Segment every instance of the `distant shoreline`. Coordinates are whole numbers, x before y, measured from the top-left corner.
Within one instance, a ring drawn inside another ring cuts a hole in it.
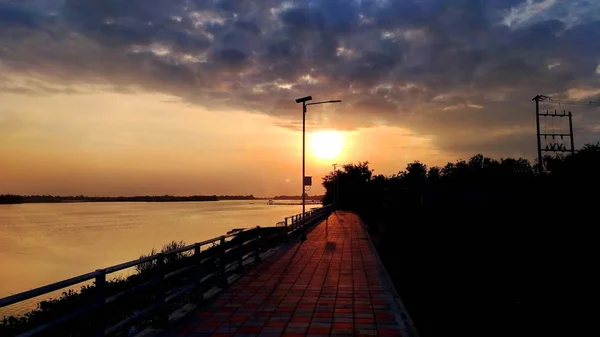
[[[301,200],[301,196],[278,196],[271,198],[248,196],[171,196],[167,195],[163,196],[145,196],[123,197],[99,197],[77,196],[42,196],[0,195],[0,204],[13,204],[36,203],[82,203],[105,202],[197,202],[220,201],[266,200]],[[324,196],[307,196],[306,201],[321,201]]]

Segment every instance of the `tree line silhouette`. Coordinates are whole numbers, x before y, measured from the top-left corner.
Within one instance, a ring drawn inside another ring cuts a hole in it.
[[[203,196],[199,195],[193,196],[172,196],[168,195],[160,196],[136,196],[128,197],[124,196],[112,197],[93,197],[81,195],[77,196],[62,196],[40,195],[0,195],[0,204],[36,203],[50,203],[73,202],[175,202],[198,201],[216,201],[221,200],[216,195],[210,196]]]
[[[302,200],[302,195],[292,195],[294,196],[286,195],[282,195],[280,196],[276,196],[272,198],[268,198],[268,199],[277,200]],[[312,196],[307,194],[305,197],[305,200],[310,201],[320,201],[322,200],[324,196],[322,195],[312,195]]]
[[[220,195],[204,196],[200,195],[192,196],[172,196],[168,195],[160,196],[139,196],[127,197],[123,196],[115,197],[93,197],[81,195],[77,196],[63,196],[41,195],[23,195],[5,194],[0,196],[0,204],[42,203],[86,202],[178,202],[201,201],[239,200],[266,200],[270,199],[277,200],[301,200],[302,196],[276,196],[272,198],[266,197],[256,197],[252,195]],[[305,200],[321,200],[324,196],[307,196]]]
[[[560,326],[580,320],[586,313],[579,301],[585,298],[592,287],[591,276],[597,251],[593,233],[599,196],[596,191],[600,184],[600,144],[587,144],[573,155],[544,157],[544,171],[524,158],[506,158],[497,160],[478,154],[467,160],[459,160],[441,167],[430,167],[418,161],[409,163],[405,169],[391,176],[375,175],[367,162],[345,165],[342,169],[323,178],[325,190],[324,204],[334,203],[334,189],[337,184],[337,208],[357,211],[366,222],[383,261],[422,336],[449,336],[459,331],[466,336],[537,335],[550,328],[555,334]]]

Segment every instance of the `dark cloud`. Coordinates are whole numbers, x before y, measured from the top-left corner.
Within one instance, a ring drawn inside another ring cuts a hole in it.
[[[232,67],[238,66],[244,63],[247,59],[247,55],[239,50],[233,49],[223,49],[221,50],[217,50],[212,56],[210,61]]]
[[[37,27],[38,23],[38,17],[37,13],[21,6],[18,6],[14,4],[0,4],[0,22],[3,26],[8,27],[12,25],[19,26],[24,26],[28,27],[33,28]]]
[[[293,98],[311,94],[317,99],[343,98],[343,118],[331,109],[322,111],[329,117],[318,122],[333,123],[346,129],[384,124],[400,126],[421,134],[430,134],[441,149],[459,152],[491,151],[498,155],[534,153],[535,142],[526,130],[534,131],[532,97],[539,93],[565,98],[581,89],[592,91],[600,87],[600,3],[578,0],[568,2],[511,0],[421,0],[385,1],[311,0],[307,1],[195,0],[25,0],[0,5],[0,67],[11,76],[31,77],[57,85],[52,87],[15,85],[0,79],[0,90],[13,93],[48,92],[78,92],[73,88],[82,83],[98,83],[123,92],[136,88],[178,96],[181,100],[215,109],[227,107],[268,114],[280,118],[282,127],[296,127],[299,116]],[[597,119],[586,113],[577,123],[596,123]],[[588,135],[599,128],[587,127]]]

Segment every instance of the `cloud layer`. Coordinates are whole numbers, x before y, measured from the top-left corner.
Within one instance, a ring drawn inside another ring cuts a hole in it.
[[[63,92],[76,94],[85,85],[98,85],[104,90],[159,92],[180,97],[185,101],[215,109],[241,109],[273,115],[282,119],[281,126],[298,119],[299,112],[292,99],[310,94],[316,99],[343,99],[341,106],[318,111],[322,124],[349,129],[379,125],[401,126],[419,134],[431,135],[440,149],[462,153],[488,151],[501,155],[534,155],[535,142],[532,97],[538,93],[559,98],[599,99],[600,92],[600,2],[589,0],[489,0],[314,0],[310,1],[240,0],[23,0],[0,6],[0,69],[6,76],[0,80],[0,91],[26,94]],[[582,107],[578,130],[593,133],[600,121],[600,111],[588,112]]]

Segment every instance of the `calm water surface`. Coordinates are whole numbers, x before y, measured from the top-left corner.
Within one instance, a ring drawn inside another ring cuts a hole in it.
[[[302,212],[299,205],[267,205],[267,200],[248,201],[191,202],[175,203],[79,203],[0,205],[0,297],[12,294],[137,258],[142,254],[148,254],[153,247],[159,249],[165,244],[174,240],[189,243],[201,241],[221,235],[234,228],[261,226],[273,226],[287,216]],[[28,305],[15,305],[11,313],[24,311]],[[0,318],[10,307],[0,311]]]

